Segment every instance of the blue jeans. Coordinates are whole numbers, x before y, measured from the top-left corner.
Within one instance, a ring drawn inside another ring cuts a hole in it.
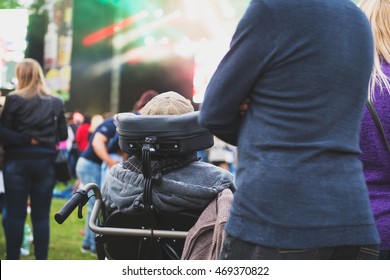
[[[227,260],[237,260],[241,259],[246,260],[359,260],[374,260],[378,259],[378,246],[376,245],[327,247],[325,248],[301,249],[291,249],[271,248],[258,245],[247,242],[228,235],[227,235],[225,239],[220,257],[220,259]]]
[[[96,183],[100,188],[101,176],[101,165],[94,162],[86,159],[80,156],[76,165],[76,173],[82,184],[85,185],[89,183]],[[88,209],[85,227],[85,236],[82,243],[82,247],[86,249],[90,249],[92,251],[96,251],[95,238],[96,234],[90,230],[88,223],[90,219],[91,213],[96,200],[94,196],[92,190],[88,194],[89,199],[88,204]]]
[[[106,163],[104,161],[101,166],[101,184],[100,182],[101,189],[103,188],[105,181],[106,178],[108,174],[110,169]],[[111,158],[119,162],[122,162],[123,160],[122,156],[119,154],[110,153],[110,158]]]
[[[54,165],[54,156],[41,159],[18,159],[5,161],[3,170],[5,189],[5,200],[6,218],[4,225],[6,240],[6,247],[7,259],[19,259],[20,255],[20,249],[23,239],[24,226],[27,214],[27,204],[28,198],[30,198],[31,216],[33,231],[35,259],[44,260],[48,258],[49,242],[50,235],[49,220],[53,190],[56,183]]]
[[[76,178],[76,173],[75,169],[77,161],[79,157],[79,153],[78,149],[72,148],[69,153],[68,159],[71,172],[72,177],[75,178]]]

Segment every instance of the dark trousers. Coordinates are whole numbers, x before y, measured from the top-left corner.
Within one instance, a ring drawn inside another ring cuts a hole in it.
[[[30,198],[31,218],[33,229],[34,247],[34,251],[36,259],[47,259],[49,247],[49,221],[50,209],[53,191],[56,181],[54,173],[54,157],[49,157],[41,159],[31,159],[5,160],[3,172],[5,189],[5,212],[3,217],[3,221],[6,237],[6,243],[7,259],[19,259],[20,255],[20,248],[22,244],[24,227],[27,214],[27,203]]]
[[[378,259],[378,245],[356,246],[344,246],[320,248],[308,249],[292,249],[270,248],[250,243],[236,238],[227,234],[220,257],[220,259],[226,260],[230,259],[235,260],[243,259],[241,260],[358,260],[356,259],[365,260],[371,260]]]
[[[390,260],[390,250],[385,250],[387,251],[380,251],[379,256],[379,260]]]

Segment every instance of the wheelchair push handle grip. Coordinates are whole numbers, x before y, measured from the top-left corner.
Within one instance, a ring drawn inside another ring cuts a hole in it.
[[[55,215],[55,219],[57,223],[62,224],[75,209],[77,206],[81,205],[81,206],[85,205],[88,200],[88,196],[86,191],[81,189],[78,189],[74,194],[66,203]]]

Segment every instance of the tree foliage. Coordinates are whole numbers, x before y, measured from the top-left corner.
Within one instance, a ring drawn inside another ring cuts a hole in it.
[[[18,0],[1,0],[0,3],[0,9],[12,9],[19,8],[22,6],[20,5]]]

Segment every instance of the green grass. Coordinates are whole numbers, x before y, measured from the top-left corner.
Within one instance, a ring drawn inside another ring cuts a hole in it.
[[[48,259],[53,260],[95,260],[98,258],[89,254],[81,253],[80,248],[82,243],[83,235],[79,233],[85,226],[86,212],[87,208],[83,207],[83,219],[79,219],[77,216],[77,209],[72,213],[64,223],[60,225],[54,220],[54,216],[61,208],[65,204],[67,200],[55,198],[53,198],[52,202],[50,218],[50,240],[49,255]],[[5,260],[5,235],[2,227],[1,226],[0,235],[0,259]],[[33,250],[33,246],[31,246],[31,251],[29,256],[21,256],[21,260],[31,260],[35,259]],[[26,222],[29,223],[32,229],[29,215]],[[2,221],[2,216],[0,216],[0,225]]]

